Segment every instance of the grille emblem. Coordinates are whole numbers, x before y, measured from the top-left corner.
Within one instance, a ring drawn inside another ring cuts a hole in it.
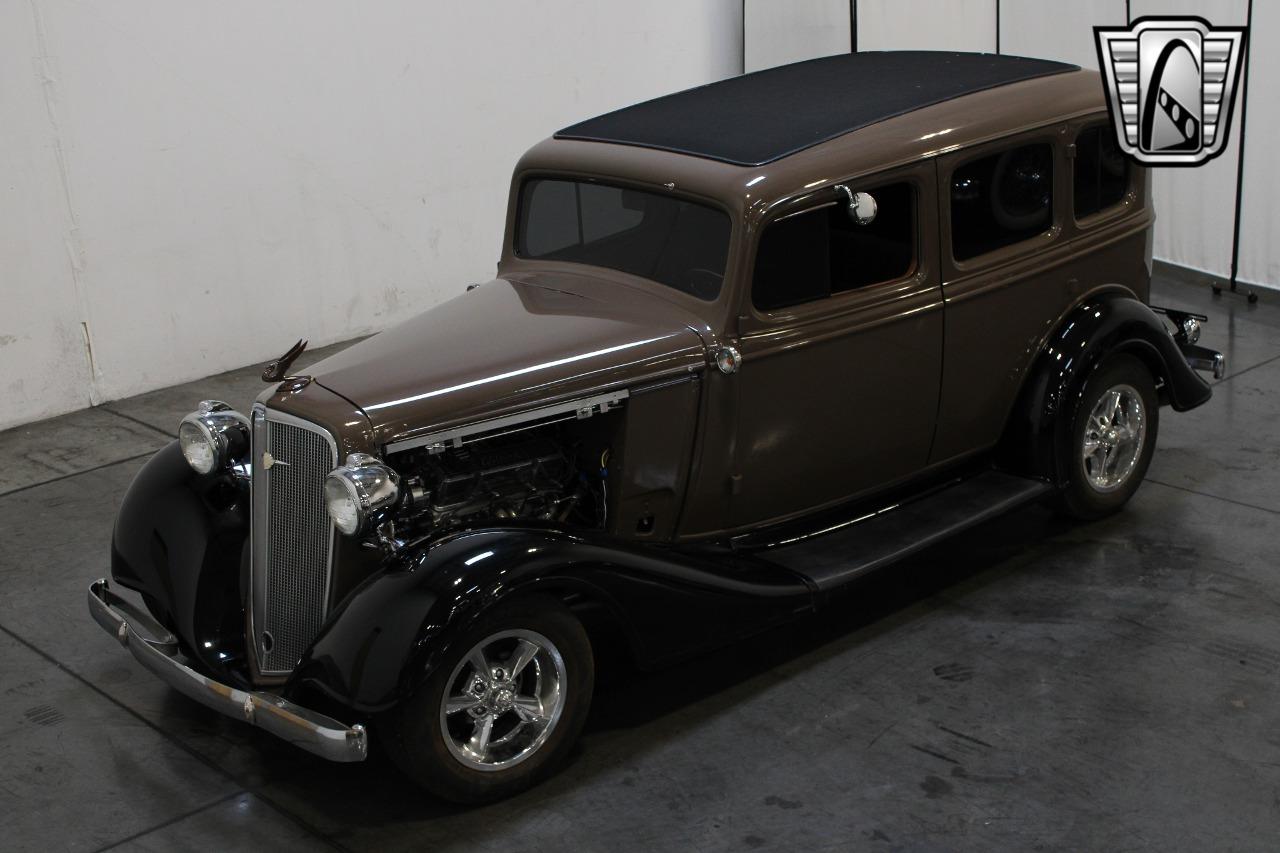
[[[263,469],[268,470],[277,465],[288,467],[290,463],[274,458],[270,452],[264,452],[263,457]]]
[[[1095,27],[1099,63],[1104,75],[1106,94],[1119,148],[1143,164],[1162,166],[1197,166],[1219,155],[1225,148],[1246,33],[1244,27],[1213,27],[1202,18],[1144,17],[1129,27]]]

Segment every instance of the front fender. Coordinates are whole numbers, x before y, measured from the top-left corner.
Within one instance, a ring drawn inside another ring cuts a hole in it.
[[[244,660],[243,609],[241,591],[241,564],[248,533],[248,489],[229,474],[199,475],[186,463],[176,440],[157,452],[140,470],[125,493],[116,520],[112,542],[112,578],[122,586],[144,593],[168,616],[169,626],[182,640],[186,649],[209,671],[239,683],[243,680],[227,666]]]
[[[581,598],[604,607],[628,640],[640,665],[651,665],[752,633],[812,608],[812,594],[802,578],[787,571],[722,556],[711,558],[554,529],[512,527],[462,533],[394,556],[340,604],[296,669],[285,692],[314,690],[361,713],[374,713],[391,707],[433,673],[456,640],[497,603],[515,595],[541,591],[565,599]]]
[[[1060,469],[1056,452],[1069,428],[1087,380],[1110,353],[1127,352],[1141,359],[1161,384],[1162,400],[1178,411],[1190,410],[1207,402],[1212,393],[1210,385],[1191,368],[1166,326],[1148,306],[1130,296],[1108,291],[1084,301],[1065,318],[1035,362],[1006,431],[1003,447],[1006,464],[1025,474],[1048,477],[1062,485],[1067,473]]]

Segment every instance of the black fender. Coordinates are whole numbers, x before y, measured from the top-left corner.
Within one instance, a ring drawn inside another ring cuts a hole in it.
[[[339,604],[285,686],[286,695],[319,693],[360,713],[375,713],[392,707],[433,673],[457,639],[497,603],[522,594],[547,593],[567,601],[601,606],[624,636],[638,665],[651,666],[754,633],[813,608],[811,588],[796,574],[718,552],[713,556],[629,543],[599,535],[538,527],[506,527],[469,531],[395,554]]]
[[[194,656],[207,671],[240,684],[245,652],[242,570],[249,530],[249,487],[229,473],[198,475],[187,463],[176,440],[155,454],[139,471],[123,497],[113,532],[111,574],[116,583],[144,594],[164,615],[163,621],[178,635],[187,653]]]
[[[1162,403],[1182,412],[1206,403],[1212,395],[1211,387],[1187,362],[1168,328],[1148,306],[1123,292],[1109,291],[1092,296],[1075,307],[1052,333],[1028,375],[1005,432],[1000,457],[1006,466],[1028,475],[1045,477],[1062,486],[1068,473],[1062,467],[1057,449],[1063,446],[1087,380],[1109,354],[1120,352],[1132,354],[1147,364],[1158,384]]]

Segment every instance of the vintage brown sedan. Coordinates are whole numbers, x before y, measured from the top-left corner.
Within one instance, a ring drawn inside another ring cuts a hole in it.
[[[633,106],[568,128],[530,150],[515,168],[498,277],[293,376],[297,346],[265,371],[271,386],[246,415],[209,400],[180,424],[179,439],[147,463],[123,500],[112,546],[112,579],[91,585],[91,613],[148,668],[190,696],[336,761],[362,760],[371,730],[410,776],[438,795],[466,802],[502,798],[543,778],[564,761],[587,716],[595,673],[592,644],[619,638],[639,666],[654,666],[817,609],[850,580],[1014,507],[1046,497],[1081,519],[1117,511],[1140,485],[1155,445],[1161,406],[1190,410],[1211,394],[1192,366],[1221,372],[1222,356],[1197,345],[1200,317],[1149,308],[1152,212],[1147,173],[1117,151],[1098,74],[1050,61],[975,54],[909,52],[839,56],[764,71]],[[115,584],[140,593],[145,611],[115,591]]]

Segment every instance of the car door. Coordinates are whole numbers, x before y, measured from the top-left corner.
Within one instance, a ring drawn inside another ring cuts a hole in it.
[[[760,227],[739,321],[741,368],[733,377],[736,412],[730,514],[735,528],[783,520],[904,479],[927,465],[934,428],[940,378],[943,318],[936,245],[935,170],[930,162],[844,183],[852,192],[867,191],[878,201],[878,217],[869,225],[854,224],[838,191],[829,186],[783,207]]]
[[[1066,127],[1055,125],[949,154],[937,160],[943,267],[943,291],[946,302],[942,389],[932,462],[941,463],[990,448],[998,442],[1015,399],[1040,345],[1081,291],[1081,283],[1072,271],[1070,244],[1063,238],[1062,225],[1070,178],[1061,140]]]

